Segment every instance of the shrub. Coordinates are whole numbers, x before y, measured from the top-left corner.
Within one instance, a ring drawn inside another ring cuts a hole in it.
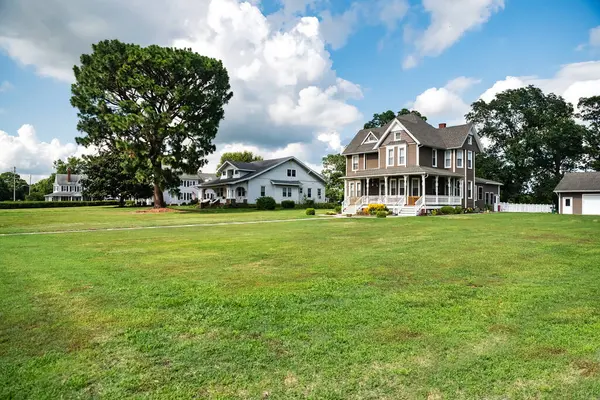
[[[474,209],[470,207],[469,207],[465,209],[465,213],[473,213],[474,211]]]
[[[335,203],[315,203],[314,200],[306,200],[302,203],[296,204],[296,209],[304,209],[307,207],[318,209],[334,209],[338,205]]]
[[[385,204],[369,204],[366,210],[366,212],[370,215],[377,215],[375,214],[379,211],[388,211],[387,206],[386,208]]]
[[[342,210],[342,207],[338,205],[338,206],[335,207],[335,212],[336,214],[340,214]]]
[[[463,212],[463,208],[460,206],[456,206],[455,209],[455,214],[462,214]]]
[[[267,196],[263,197],[259,197],[256,201],[256,208],[259,210],[274,210],[276,206],[276,202],[275,202],[274,198]]]
[[[315,215],[315,209],[313,208],[307,208],[305,212],[307,216],[308,215]]]
[[[295,208],[295,202],[292,200],[283,200],[281,203],[281,207],[285,209],[291,209]]]
[[[439,211],[437,209],[433,209],[431,212],[431,215],[434,216],[438,215]]]
[[[440,208],[439,212],[442,214],[454,214],[456,209],[450,206],[444,206]]]
[[[325,214],[325,215],[334,216],[338,214],[337,212],[333,211],[327,211]]]
[[[388,212],[386,211],[381,210],[376,212],[376,217],[379,218],[386,218],[388,214]]]
[[[189,204],[192,205],[197,205],[199,203],[198,199],[192,199]]]
[[[304,204],[305,207],[309,207],[314,208],[315,206],[315,201],[311,199],[305,199]]]
[[[135,202],[136,201],[130,200],[126,200],[125,202],[125,206],[128,207],[134,207],[136,205]]]
[[[119,201],[115,200],[111,200],[107,201],[20,201],[14,202],[10,201],[4,202],[0,202],[0,209],[13,209],[36,208],[58,208],[71,207],[94,206],[108,206],[119,205]]]

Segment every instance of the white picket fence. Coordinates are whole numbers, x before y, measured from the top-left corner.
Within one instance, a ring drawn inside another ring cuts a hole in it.
[[[548,204],[521,204],[503,203],[499,203],[501,212],[510,212],[533,213],[552,213],[552,205]]]

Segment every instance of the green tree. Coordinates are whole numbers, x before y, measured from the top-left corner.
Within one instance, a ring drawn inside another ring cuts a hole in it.
[[[468,121],[477,124],[481,136],[489,139],[491,144],[486,150],[487,156],[499,160],[501,168],[497,173],[504,185],[505,199],[510,200],[520,200],[525,195],[533,202],[550,202],[553,198],[552,191],[565,172],[575,170],[583,156],[583,137],[586,129],[574,121],[574,108],[561,97],[551,93],[546,95],[538,88],[530,86],[525,88],[509,90],[500,93],[489,103],[479,100],[472,104],[472,109],[466,116]]]
[[[153,184],[155,208],[164,206],[163,191],[178,187],[180,173],[195,173],[208,161],[204,158],[215,150],[213,141],[221,121],[224,117],[224,105],[232,98],[227,71],[220,61],[200,55],[188,49],[179,49],[156,46],[143,47],[112,40],[93,45],[93,53],[81,55],[81,66],[74,66],[75,82],[72,86],[71,104],[78,109],[78,130],[85,135],[76,139],[83,146],[94,145],[105,151],[123,153],[128,170],[134,170],[140,183],[150,180]]]
[[[322,175],[325,179],[325,189],[326,187],[325,196],[332,202],[338,202],[342,200],[344,196],[344,184],[341,178],[345,175],[346,167],[346,161],[345,156],[338,154],[329,154],[322,159],[323,165]]]
[[[222,164],[226,161],[248,162],[259,161],[263,160],[263,157],[255,154],[250,151],[244,151],[240,152],[227,152],[222,154],[219,162],[216,168],[218,170]]]
[[[0,174],[0,179],[4,184],[0,190],[0,195],[3,196],[0,201],[9,200],[13,200],[13,187],[15,188],[16,200],[25,200],[25,197],[29,190],[29,186],[25,180],[21,178],[19,174],[15,174],[12,172],[7,172]],[[14,176],[17,179],[13,179]]]
[[[52,193],[55,180],[55,173],[52,173],[49,178],[43,179],[33,184],[32,183],[30,194],[26,196],[26,200],[31,201],[41,201],[45,200],[45,195]]]
[[[82,181],[83,193],[86,198],[91,198],[95,200],[101,200],[107,198],[119,199],[122,207],[126,198],[140,199],[152,197],[153,191],[152,183],[148,180],[143,182],[144,177],[137,178],[135,171],[127,168],[131,166],[122,154],[114,152],[103,152],[94,156],[84,156],[85,161],[82,172],[87,176]]]
[[[390,110],[385,111],[379,114],[378,113],[374,114],[372,120],[371,120],[364,124],[364,129],[369,129],[381,127],[386,124],[397,116],[411,114],[411,113],[417,115],[425,121],[428,119],[419,112],[415,110],[411,110],[404,108],[397,113],[397,114]]]
[[[61,174],[67,174],[69,167],[72,174],[80,174],[82,171],[84,162],[83,159],[75,157],[69,157],[66,162],[62,160],[55,160],[53,164],[54,170],[55,168],[56,173]]]
[[[585,134],[585,167],[596,171],[600,171],[600,95],[587,98],[581,98],[578,104],[579,112],[578,117],[585,121],[588,125],[588,128]]]

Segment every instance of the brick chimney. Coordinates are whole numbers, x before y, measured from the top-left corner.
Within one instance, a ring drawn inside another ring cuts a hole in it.
[[[70,182],[71,180],[71,170],[69,166],[67,169],[67,182]]]
[[[441,129],[446,128],[447,124],[445,123],[439,123],[439,129]]]

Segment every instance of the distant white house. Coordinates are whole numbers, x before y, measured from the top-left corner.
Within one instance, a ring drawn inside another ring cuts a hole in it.
[[[325,182],[322,176],[294,157],[276,159],[266,160],[247,163],[232,161],[225,161],[217,171],[219,178],[198,185],[200,199],[217,199],[222,203],[243,203],[254,204],[257,198],[265,196],[273,197],[277,203],[286,200],[292,200],[299,204],[309,200],[317,202],[325,202]]]
[[[70,171],[66,174],[56,174],[53,189],[53,193],[45,195],[45,201],[79,201],[83,200],[81,180],[85,179],[85,175],[75,174],[71,174]]]
[[[198,195],[198,185],[205,182],[209,182],[215,179],[217,174],[199,173],[197,174],[185,174],[180,176],[179,194],[172,194],[167,191],[163,192],[165,203],[169,205],[175,205],[188,204],[192,201],[201,198]]]

